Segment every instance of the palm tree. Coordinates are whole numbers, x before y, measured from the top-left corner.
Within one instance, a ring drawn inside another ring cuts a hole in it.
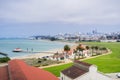
[[[59,61],[58,57],[59,59],[59,53],[57,51],[55,54],[57,61]]]
[[[74,52],[74,62],[76,60],[77,52],[78,51],[74,49],[73,54]]]
[[[80,43],[76,48],[77,51],[80,51],[79,48],[80,50]],[[80,57],[80,53],[79,52],[77,53],[78,57],[79,59]]]
[[[87,51],[90,49],[90,47],[88,46],[86,46],[87,52],[87,56],[88,54],[90,57],[91,53]]]
[[[85,49],[81,48],[78,50],[82,52],[81,56],[82,54],[82,59],[84,57],[83,50]]]
[[[97,46],[95,46],[96,54],[97,55],[98,55],[98,51],[99,47]]]
[[[92,52],[92,57],[94,52],[95,47],[96,46],[91,46]]]
[[[103,52],[103,48],[101,47],[98,49],[100,50],[100,54],[104,53]]]
[[[83,48],[81,44],[80,43],[77,47],[77,50],[82,52],[81,56],[82,54],[82,59],[84,55],[83,54],[84,46]],[[79,53],[79,57],[80,59],[80,55]]]

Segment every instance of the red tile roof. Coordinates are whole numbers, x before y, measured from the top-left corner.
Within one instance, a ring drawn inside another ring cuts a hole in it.
[[[10,80],[27,80],[27,78],[25,74],[26,73],[24,72],[29,73],[28,66],[21,60],[12,60],[8,62],[8,66],[10,75]]]
[[[8,71],[4,70],[1,68],[0,67],[0,71],[2,71],[2,72],[6,74],[1,74],[0,75],[0,76],[4,75],[4,77],[10,76],[9,77],[11,78],[9,79],[0,79],[1,80],[59,80],[57,77],[50,73],[46,71],[35,67],[29,66],[23,61],[22,60],[14,59],[16,60],[12,60],[8,62]],[[9,73],[9,75],[5,75],[7,74],[6,73]]]
[[[35,74],[28,78],[30,79],[27,80],[41,80],[39,79],[44,80],[57,80],[59,79],[52,74],[44,70],[33,67],[30,67],[31,73],[33,74]]]
[[[3,66],[5,67],[1,67],[0,70],[0,80],[9,80],[8,70],[8,66]]]
[[[11,80],[19,80],[17,79],[22,80],[41,80],[39,79],[44,80],[57,80],[59,79],[52,74],[48,72],[41,69],[29,66],[25,64],[26,63],[21,60],[13,60],[15,61],[10,61],[9,64],[12,65],[11,69],[9,70],[14,69],[12,70],[17,70],[16,73],[20,72],[19,73],[21,74],[17,75],[19,74],[14,74],[13,77],[16,78]],[[17,63],[16,64],[16,65],[13,64]],[[19,68],[19,70],[16,69]],[[12,74],[14,73],[13,71]],[[19,66],[16,66],[17,65]]]

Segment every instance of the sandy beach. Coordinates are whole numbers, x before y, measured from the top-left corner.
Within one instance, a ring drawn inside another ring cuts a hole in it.
[[[49,51],[45,51],[48,52],[52,52],[50,53],[34,53],[29,55],[16,57],[12,57],[11,59],[21,59],[34,58],[41,58],[45,56],[51,56],[58,51],[59,52],[63,52],[61,50],[63,49],[55,49],[57,50]]]
[[[50,53],[34,53],[29,55],[16,57],[11,57],[11,59],[21,59],[34,58],[41,58],[45,56],[52,56],[53,54],[59,52],[57,53],[62,53],[63,52],[63,48],[61,49],[54,49],[47,51],[43,51],[46,52],[52,52]],[[74,49],[77,44],[75,43],[63,42],[64,44],[71,45],[73,46],[70,46],[72,50],[73,49]],[[62,43],[62,42],[61,41],[61,43]]]

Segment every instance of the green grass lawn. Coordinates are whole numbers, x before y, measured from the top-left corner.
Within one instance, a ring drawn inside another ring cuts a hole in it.
[[[97,65],[98,66],[98,70],[105,73],[118,72],[120,72],[120,43],[86,43],[92,45],[104,46],[108,48],[112,51],[112,53],[108,55],[102,56],[96,58],[85,60],[85,62],[86,62]]]
[[[52,73],[58,77],[60,76],[60,71],[61,71],[73,65],[71,64],[73,63],[68,63],[70,64],[59,65],[61,66],[56,66],[48,68],[44,68],[44,70],[46,70]]]
[[[120,43],[107,43],[93,42],[86,42],[82,44],[93,45],[101,46],[109,48],[112,52],[111,54],[106,55],[90,59],[86,60],[83,61],[96,65],[97,65],[99,71],[106,73],[119,72],[120,72]],[[60,71],[71,66],[73,64],[72,63],[66,64],[64,65],[58,66],[47,68],[44,69],[52,73],[57,76],[61,75],[60,74]]]

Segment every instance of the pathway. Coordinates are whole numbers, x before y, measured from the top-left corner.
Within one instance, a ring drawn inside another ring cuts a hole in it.
[[[120,77],[119,79],[116,75],[119,73],[109,73],[105,75],[112,77],[111,78],[113,79],[111,80],[120,80]]]
[[[56,64],[52,65],[39,67],[40,68],[46,68],[56,66],[62,65],[74,62],[70,60],[68,60],[64,63]],[[111,54],[113,52],[111,51],[109,52],[101,55],[89,57],[82,59],[80,59],[81,61],[94,58],[99,57],[105,55]]]

